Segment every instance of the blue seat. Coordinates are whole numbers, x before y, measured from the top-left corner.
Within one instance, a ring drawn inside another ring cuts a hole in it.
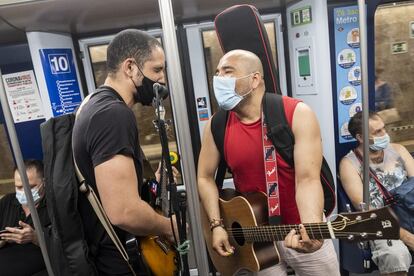
[[[367,248],[363,248],[357,243],[352,243],[342,240],[339,242],[340,246],[340,258],[341,270],[345,273],[340,273],[343,275],[346,273],[369,273],[373,271],[378,269],[374,262],[371,260],[372,255],[368,243]],[[348,203],[351,208],[351,211],[356,211],[353,207],[351,201],[344,190],[338,176],[337,188],[338,206],[338,212],[348,212],[347,205]]]

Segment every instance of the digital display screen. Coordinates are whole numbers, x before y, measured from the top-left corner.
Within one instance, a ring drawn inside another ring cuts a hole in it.
[[[309,49],[298,50],[298,61],[299,75],[302,77],[306,77],[311,75],[310,72],[310,64]]]

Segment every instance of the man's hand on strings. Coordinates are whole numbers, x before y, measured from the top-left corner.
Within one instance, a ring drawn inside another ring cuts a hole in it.
[[[212,231],[212,246],[215,251],[220,255],[224,257],[228,257],[234,253],[234,247],[231,246],[228,239],[228,235],[225,229],[221,227],[215,227]]]
[[[299,233],[297,233],[295,229],[292,229],[286,237],[284,241],[286,247],[291,248],[299,252],[304,253],[311,253],[316,251],[321,248],[323,244],[323,240],[311,240],[308,235],[306,231],[306,227],[301,224]]]

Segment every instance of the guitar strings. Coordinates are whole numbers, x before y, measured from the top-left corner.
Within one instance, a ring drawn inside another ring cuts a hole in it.
[[[239,233],[243,235],[254,234],[266,233],[286,235],[293,229],[294,229],[299,232],[299,227],[295,225],[294,227],[289,226],[279,227],[271,227],[273,226],[264,227],[258,228],[260,227],[250,227],[239,229],[225,229],[228,231],[234,234],[238,234]],[[331,234],[327,225],[322,225],[315,229],[316,228],[307,227],[307,231],[309,235],[315,236],[315,233],[323,235],[324,234]],[[353,224],[357,224],[355,223],[350,223],[349,225]]]
[[[244,228],[238,228],[226,229],[235,238],[242,237],[246,239],[255,239],[254,234],[259,239],[265,239],[270,235],[280,237],[285,236],[293,229],[299,231],[299,225],[280,225],[276,226],[252,226]],[[331,235],[327,224],[315,223],[309,223],[304,225],[307,229],[308,235],[314,238],[316,233],[316,235],[320,234],[323,238],[324,233]],[[335,234],[335,237],[349,237],[349,235],[361,234],[358,232],[340,232]],[[349,221],[351,222],[345,222],[345,226],[350,225],[361,223],[372,219],[374,218],[366,218],[368,219]],[[344,221],[341,221],[330,224],[333,226],[344,226]],[[365,233],[368,235],[377,235],[377,233]],[[312,226],[317,226],[317,229],[312,229]]]
[[[233,228],[227,229],[225,230],[236,231],[238,230],[243,231],[259,231],[274,230],[278,231],[280,230],[289,231],[293,229],[298,230],[299,230],[299,225],[295,224],[291,225],[287,224],[289,225],[285,225],[269,226],[270,225],[262,226],[250,226],[242,228]],[[322,227],[329,229],[327,223],[306,223],[304,225],[307,230],[312,230],[313,227],[317,227],[319,229]],[[350,221],[349,222],[345,222],[345,225],[352,225],[368,221],[374,219],[372,218],[366,218],[366,219]],[[344,221],[338,221],[340,222],[335,222],[331,223],[332,227],[340,226],[344,226]]]
[[[243,238],[247,241],[272,241],[274,240],[272,236],[264,236],[266,235],[252,237],[238,236],[231,235],[235,238]],[[358,238],[362,237],[360,232],[344,232],[336,235],[335,234],[335,238],[344,238],[348,239],[352,234],[354,237],[354,238]],[[378,240],[377,233],[366,232],[365,234],[368,236],[375,236]],[[324,237],[309,237],[312,239],[319,239]],[[280,238],[280,239],[277,237],[276,241],[277,240],[284,240],[284,238]],[[368,241],[368,238],[364,238],[367,239]]]

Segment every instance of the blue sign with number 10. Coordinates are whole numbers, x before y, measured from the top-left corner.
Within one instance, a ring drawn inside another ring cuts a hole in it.
[[[53,114],[54,117],[73,112],[82,100],[78,81],[76,73],[76,67],[73,58],[72,49],[39,49],[45,78]]]

